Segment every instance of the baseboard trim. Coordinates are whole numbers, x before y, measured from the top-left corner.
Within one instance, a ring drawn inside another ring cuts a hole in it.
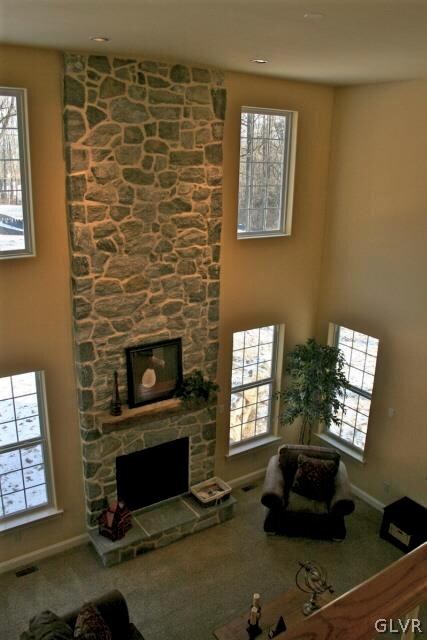
[[[265,474],[266,468],[262,468],[248,474],[239,477],[232,480],[227,480],[227,482],[233,489],[237,489],[245,485],[245,484],[259,480],[263,478]]]
[[[385,504],[381,502],[366,492],[356,486],[353,483],[351,486],[354,494],[362,500],[377,510],[382,512],[385,506]]]
[[[80,535],[63,541],[11,559],[0,563],[0,574],[27,566],[45,558],[49,557],[89,542],[89,537],[87,533]]]
[[[265,476],[266,468],[262,468],[250,473],[232,480],[227,480],[227,482],[233,489],[237,489],[248,483],[257,481],[261,479]],[[382,512],[385,506],[386,505],[355,485],[353,483],[351,486],[353,494],[377,510]]]
[[[0,563],[0,574],[19,568],[23,567],[43,559],[60,553],[89,542],[89,535],[86,533],[63,541],[14,558]],[[262,468],[255,471],[231,480],[226,481],[233,489],[237,489],[248,483],[258,481],[264,477],[266,469]],[[355,495],[368,504],[377,510],[382,512],[385,506],[384,504],[352,483],[352,490]]]

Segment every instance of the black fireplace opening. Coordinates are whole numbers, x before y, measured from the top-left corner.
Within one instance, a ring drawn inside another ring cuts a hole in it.
[[[118,498],[124,501],[128,508],[133,511],[182,494],[189,490],[189,438],[185,437],[116,458],[116,471],[117,493]]]

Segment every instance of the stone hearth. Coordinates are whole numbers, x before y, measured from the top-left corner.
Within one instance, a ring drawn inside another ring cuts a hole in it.
[[[154,506],[143,509],[134,513],[132,521],[133,525],[132,529],[120,540],[113,542],[98,534],[96,530],[91,530],[90,535],[92,543],[100,556],[104,566],[111,566],[130,559],[147,552],[167,545],[179,539],[230,519],[233,515],[236,501],[232,496],[216,505],[209,507],[201,506],[190,493],[185,496],[173,499]]]

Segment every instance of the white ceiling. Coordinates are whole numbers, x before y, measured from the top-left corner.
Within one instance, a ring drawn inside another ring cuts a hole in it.
[[[0,42],[63,49],[132,54],[150,58],[215,65],[225,69],[335,84],[348,84],[397,80],[427,77],[427,0],[289,0],[0,0]],[[100,34],[110,37],[110,43],[96,44],[89,37]],[[268,58],[271,62],[266,65],[255,65],[248,60],[256,57]],[[307,20],[304,13],[323,13],[323,19]]]

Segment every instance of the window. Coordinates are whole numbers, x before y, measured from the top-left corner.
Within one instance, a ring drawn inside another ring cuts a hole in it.
[[[276,360],[278,327],[273,326],[263,327],[237,332],[233,334],[233,354],[231,390],[230,423],[230,447],[267,435],[271,432],[271,411],[273,387],[276,371]]]
[[[0,258],[8,258],[28,256],[34,255],[33,229],[29,161],[29,149],[27,131],[26,91],[22,89],[0,88]]]
[[[297,112],[243,107],[241,113],[239,190],[237,238],[263,237],[278,235],[290,235],[292,213],[296,134],[297,126]]]
[[[43,377],[43,372],[30,372],[0,378],[0,520],[19,515],[23,512],[50,505],[53,501],[53,489],[50,482],[49,453],[47,438],[47,423]]]
[[[337,416],[340,421],[339,425],[331,424],[328,428],[328,433],[340,439],[359,450],[363,451],[365,446],[375,373],[379,341],[375,338],[341,326],[333,325],[334,342],[342,352],[345,359],[344,373],[349,383],[349,388],[344,391],[344,411],[340,411]]]

